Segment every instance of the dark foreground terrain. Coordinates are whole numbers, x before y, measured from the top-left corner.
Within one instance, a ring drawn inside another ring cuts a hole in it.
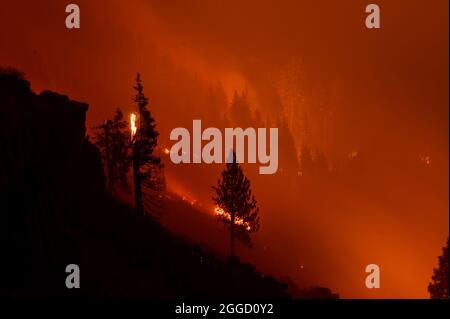
[[[107,195],[105,188],[105,180],[98,149],[86,138],[85,116],[88,109],[87,104],[70,100],[67,96],[47,91],[37,94],[31,91],[29,82],[13,69],[0,69],[0,117],[3,123],[0,127],[0,208],[1,212],[0,247],[2,253],[1,272],[3,277],[0,294],[10,298],[32,297],[36,298],[103,297],[158,298],[182,297],[289,298],[288,285],[257,272],[253,265],[242,263],[236,258],[221,260],[206,252],[199,246],[167,231],[150,216],[138,215],[133,208]],[[66,274],[65,269],[68,264],[76,264],[80,266],[81,289],[67,289],[65,284]],[[327,289],[305,292],[304,297],[335,297]]]

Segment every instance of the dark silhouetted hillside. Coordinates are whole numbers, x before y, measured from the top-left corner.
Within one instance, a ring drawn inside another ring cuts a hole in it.
[[[151,217],[139,215],[129,206],[108,196],[105,190],[105,180],[98,150],[86,137],[85,116],[88,109],[87,104],[70,100],[67,96],[47,91],[37,94],[32,91],[29,83],[17,72],[11,69],[0,69],[0,150],[0,190],[2,273],[1,294],[11,298],[31,297],[35,298],[58,297],[123,297],[132,298],[161,297],[263,297],[288,298],[287,286],[270,277],[266,277],[256,271],[253,265],[241,263],[237,258],[223,261],[203,251],[201,247],[168,232]],[[65,285],[65,266],[72,263],[80,265],[81,288],[68,290]]]

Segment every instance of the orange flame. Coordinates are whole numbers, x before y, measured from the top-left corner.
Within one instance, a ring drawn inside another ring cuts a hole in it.
[[[137,131],[136,122],[136,116],[133,112],[130,117],[131,129],[131,136],[132,140],[135,135]]]
[[[223,210],[223,209],[219,207],[215,207],[214,212],[215,215],[229,221],[231,220],[231,215],[227,212]],[[235,217],[235,219],[234,224],[240,226],[244,226],[247,231],[250,231],[251,229],[250,225],[249,223],[244,221],[243,219],[239,217]]]

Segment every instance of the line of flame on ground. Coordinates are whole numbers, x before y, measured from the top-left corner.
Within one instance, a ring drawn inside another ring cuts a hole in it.
[[[175,194],[181,198],[184,202],[188,203],[192,206],[196,206],[202,209],[203,209],[204,206],[199,202],[195,199],[189,197],[179,192],[175,192]],[[214,216],[230,221],[231,219],[231,215],[220,207],[216,206],[213,211]],[[242,226],[246,231],[250,231],[251,227],[249,223],[244,221],[242,218],[236,216],[235,219],[235,225]],[[170,195],[166,195],[167,198],[170,198]]]
[[[214,212],[215,215],[219,217],[223,218],[229,221],[231,220],[231,215],[227,212],[225,212],[222,208],[218,207],[215,207]],[[234,225],[244,226],[247,231],[250,231],[251,229],[251,228],[248,222],[245,222],[242,218],[236,217],[235,218]]]

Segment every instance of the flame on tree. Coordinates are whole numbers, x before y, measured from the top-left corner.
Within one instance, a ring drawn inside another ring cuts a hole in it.
[[[131,132],[131,137],[132,141],[134,137],[135,136],[137,131],[136,122],[136,116],[133,112],[130,116]]]
[[[138,113],[138,125],[134,125],[135,135],[134,133],[132,142],[133,158],[133,170],[134,180],[135,200],[136,208],[138,212],[144,213],[144,209],[143,205],[146,200],[142,195],[145,193],[149,194],[153,191],[159,191],[163,189],[165,184],[162,169],[162,165],[159,157],[154,154],[155,149],[157,145],[157,138],[159,134],[156,129],[155,121],[147,107],[148,101],[143,92],[143,86],[140,74],[137,74],[135,87],[136,94],[133,100],[136,104]],[[142,191],[145,187],[145,192]]]
[[[221,172],[221,179],[218,180],[218,186],[212,186],[216,193],[216,195],[213,199],[216,205],[228,214],[216,214],[220,221],[230,225],[230,252],[231,256],[235,256],[235,246],[234,248],[235,235],[242,240],[250,243],[250,238],[249,233],[256,232],[259,228],[259,220],[257,203],[255,198],[252,194],[250,182],[245,176],[242,169],[236,160],[236,155],[233,151],[233,161],[226,164],[226,168]]]

